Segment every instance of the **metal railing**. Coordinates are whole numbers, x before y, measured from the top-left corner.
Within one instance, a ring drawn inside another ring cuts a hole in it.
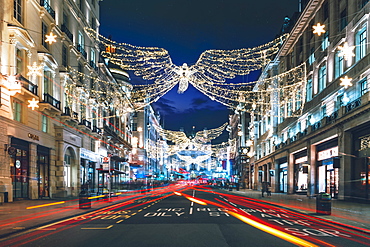
[[[53,18],[54,20],[55,18],[55,12],[52,8],[47,1],[43,0],[40,0],[40,5],[44,7],[47,11]]]
[[[73,35],[64,23],[63,25],[62,23],[61,27],[61,31],[65,33],[69,39],[73,42]]]
[[[49,94],[48,93],[44,93],[44,98],[42,103],[47,103],[51,105],[59,110],[61,110],[61,102],[58,100],[57,100]]]

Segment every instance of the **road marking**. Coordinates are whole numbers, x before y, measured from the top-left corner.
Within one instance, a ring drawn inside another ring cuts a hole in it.
[[[193,207],[190,207],[189,215],[190,214],[194,213],[193,212]]]
[[[120,220],[116,222],[118,224],[124,221],[125,220]]]
[[[109,229],[113,227],[113,225],[110,225],[110,226],[103,228],[105,227],[97,228],[82,228],[80,229],[85,229],[89,230],[93,229],[91,230],[104,230]]]

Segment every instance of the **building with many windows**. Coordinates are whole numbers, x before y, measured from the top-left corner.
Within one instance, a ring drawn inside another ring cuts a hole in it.
[[[272,183],[272,191],[286,193],[302,193],[311,196],[321,192],[326,192],[339,199],[356,198],[370,200],[370,148],[369,144],[370,134],[370,99],[368,78],[370,73],[368,32],[370,7],[368,0],[311,0],[306,1],[298,18],[292,27],[290,34],[274,61],[265,68],[261,78],[277,75],[303,64],[306,69],[306,81],[305,92],[298,92],[302,100],[292,101],[278,98],[281,107],[273,109],[270,115],[263,116],[253,115],[252,129],[256,151],[252,165],[255,169],[250,170],[255,178],[249,188],[258,188],[264,180]],[[313,32],[319,23],[325,26],[325,32],[319,35]],[[302,111],[299,115],[293,114]]]
[[[128,76],[124,71],[110,70],[99,56],[100,48],[94,38],[85,33],[85,27],[99,30],[99,6],[97,0],[40,0],[6,0],[1,2],[0,15],[0,34],[1,38],[0,51],[1,94],[0,103],[0,144],[4,151],[0,153],[0,182],[8,200],[27,198],[32,199],[75,196],[82,190],[87,190],[92,193],[100,193],[117,188],[120,182],[126,179],[128,168],[127,158],[131,148],[130,90],[132,90]]]

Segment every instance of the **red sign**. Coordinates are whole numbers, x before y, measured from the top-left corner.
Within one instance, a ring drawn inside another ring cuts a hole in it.
[[[103,163],[109,163],[110,159],[109,157],[103,157]]]

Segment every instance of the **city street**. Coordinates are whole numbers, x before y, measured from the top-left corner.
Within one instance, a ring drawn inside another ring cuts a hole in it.
[[[127,200],[116,202],[117,198],[112,198],[108,206],[80,215],[61,220],[18,233],[2,239],[1,246],[298,246],[369,246],[370,234],[345,225],[323,220],[312,215],[304,214],[265,202],[206,186],[175,185],[155,189],[149,192],[139,193],[132,196],[127,196]]]

